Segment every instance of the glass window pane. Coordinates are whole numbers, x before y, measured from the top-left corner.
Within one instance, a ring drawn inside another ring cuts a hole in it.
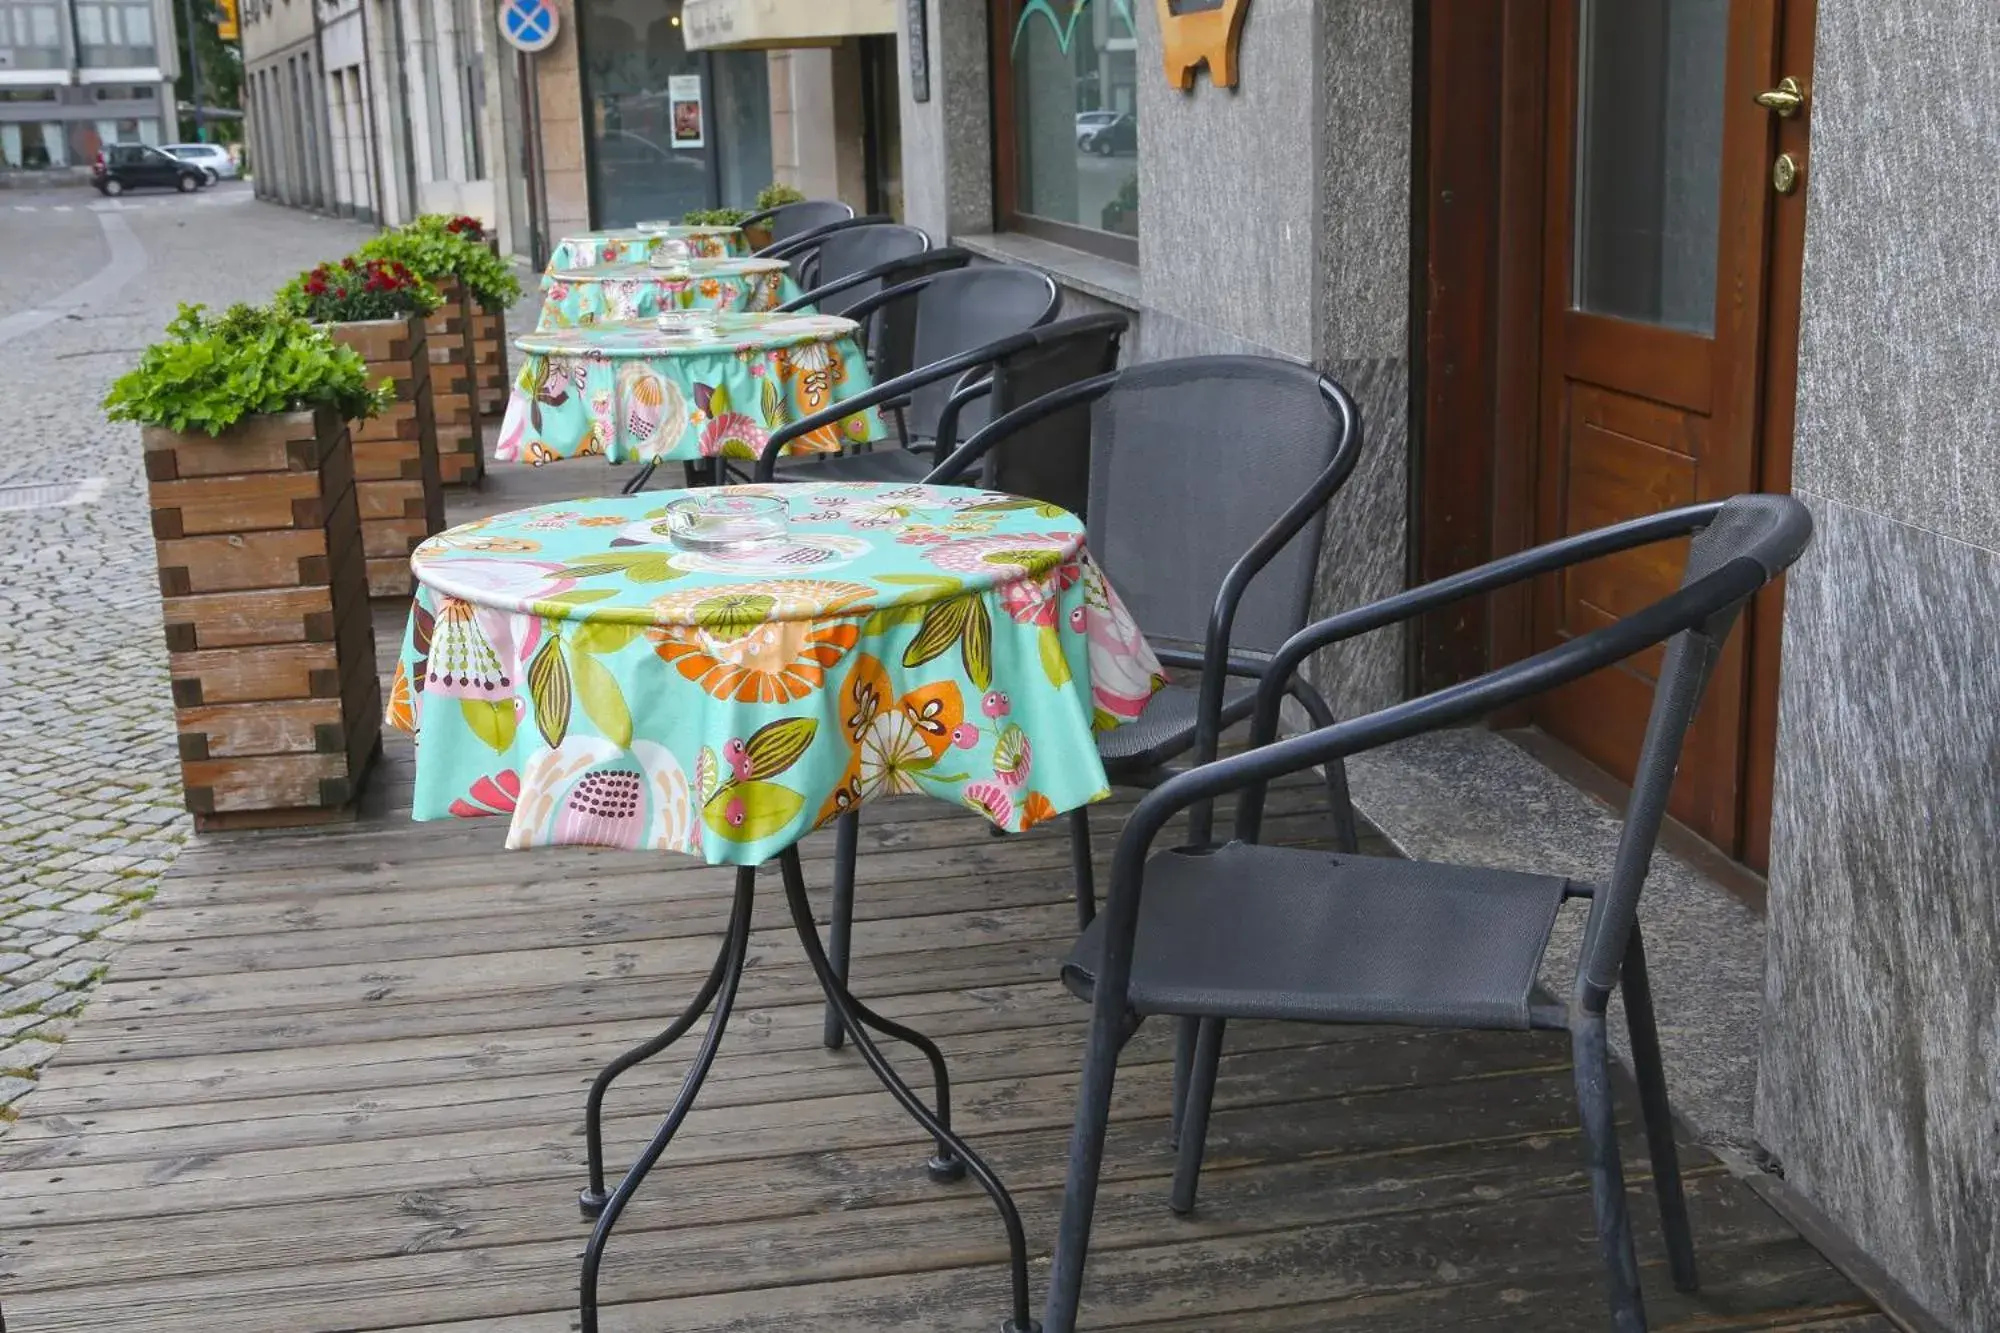
[[[1702,333],[1713,331],[1720,204],[1720,165],[1728,0],[1584,0],[1580,7],[1573,295],[1577,309]]]
[[[106,40],[105,16],[101,7],[91,4],[79,4],[75,10],[79,45],[103,45]]]
[[[1137,236],[1137,196],[1136,41],[1129,0],[1079,0],[1073,10],[1046,0],[1026,0],[1016,6],[1011,42],[1014,73],[1014,149],[1017,166],[1017,206],[1021,212],[1078,226]]]
[[[124,39],[127,45],[150,51],[154,41],[151,11],[148,6],[128,6],[124,9]]]

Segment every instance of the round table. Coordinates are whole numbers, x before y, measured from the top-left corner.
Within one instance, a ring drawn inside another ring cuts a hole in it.
[[[687,241],[695,258],[718,258],[748,256],[749,244],[738,227],[705,225],[693,226],[661,223],[632,228],[593,231],[566,236],[554,247],[545,270],[551,272],[602,263],[646,260],[660,241],[669,237]]]
[[[526,354],[509,399],[494,453],[496,460],[542,463],[583,456],[604,456],[615,462],[689,461],[713,457],[755,458],[771,432],[868,390],[873,385],[853,320],[827,315],[719,312],[716,338],[696,339],[661,332],[651,320],[608,322],[523,335],[514,344]],[[793,441],[787,452],[837,452],[847,445],[884,438],[879,415],[871,408]]]
[[[759,258],[729,258],[692,261],[687,277],[671,277],[647,263],[605,263],[548,273],[542,280],[543,302],[537,330],[575,327],[598,322],[650,318],[664,310],[703,309],[767,312],[798,299],[803,294],[784,260]]]
[[[938,1142],[932,1173],[946,1179],[970,1171],[995,1201],[1008,1232],[1016,1327],[1028,1328],[1026,1240],[1006,1187],[951,1127],[946,1067],[934,1043],[857,1002],[820,942],[795,843],[812,830],[838,822],[851,849],[857,810],[874,799],[919,792],[969,808],[1005,831],[1021,831],[1109,794],[1093,732],[1137,717],[1165,674],[1085,548],[1079,520],[1042,502],[953,487],[810,483],[727,488],[784,501],[789,525],[783,542],[747,550],[689,553],[665,536],[671,492],[540,506],[457,527],[426,541],[412,556],[416,593],[389,694],[388,723],[418,736],[414,818],[502,817],[510,849],[572,843],[680,852],[739,867],[730,922],[708,983],[661,1037],[627,1053],[600,1075],[587,1105],[588,1212],[598,1220],[583,1260],[583,1329],[595,1333],[597,1268],[616,1220],[691,1108],[714,1057],[746,966],[758,863],[778,858],[794,926],[828,1002],[883,1085]],[[687,1032],[713,1006],[714,1014],[679,1097],[652,1142],[613,1191],[605,1192],[597,1114],[609,1081]],[[882,1058],[869,1029],[916,1046],[930,1061],[937,1109],[925,1104]]]

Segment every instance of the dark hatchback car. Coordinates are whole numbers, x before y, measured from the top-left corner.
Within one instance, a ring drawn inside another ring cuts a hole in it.
[[[93,167],[92,182],[106,196],[116,196],[130,189],[150,187],[177,189],[184,193],[193,192],[205,184],[206,174],[198,164],[183,161],[151,146],[126,144],[109,146],[100,152]]]

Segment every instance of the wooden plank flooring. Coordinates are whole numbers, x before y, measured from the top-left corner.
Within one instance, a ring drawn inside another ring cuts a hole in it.
[[[712,961],[731,874],[675,859],[574,849],[507,854],[500,825],[416,825],[407,820],[410,748],[390,742],[359,822],[307,832],[203,840],[187,852],[16,1126],[0,1139],[0,1307],[12,1333],[336,1333],[559,1333],[574,1326],[583,1092],[594,1070],[681,1005]],[[1154,1332],[1602,1328],[1604,1311],[1562,1038],[1240,1024],[1225,1062],[1200,1209],[1184,1220],[1167,1211],[1169,1044],[1162,1024],[1143,1031],[1124,1060],[1089,1276],[1086,1327]],[[921,1171],[927,1145],[851,1054],[821,1049],[818,995],[771,883],[762,894],[744,993],[705,1098],[617,1233],[605,1271],[608,1331],[991,1330],[1004,1314],[1004,1246],[996,1216],[973,1184],[935,1186]],[[942,803],[904,800],[867,813],[854,969],[859,992],[939,1039],[952,1062],[957,1123],[1012,1184],[1037,1247],[1053,1235],[1086,1012],[1054,980],[1070,931],[1065,833],[1057,827],[1003,840]],[[1670,1292],[1636,1139],[1627,1148],[1655,1327],[1885,1333],[1892,1326],[1746,1188],[1700,1152],[1689,1152],[1690,1191],[1707,1289],[1695,1298]],[[628,1074],[608,1103],[613,1162],[635,1154],[681,1073],[670,1056]],[[501,471],[455,518],[615,481],[586,462],[536,473]],[[1296,785],[1274,796],[1270,836],[1305,841],[1325,831],[1316,788]],[[816,894],[828,878],[829,837],[803,848]],[[383,609],[381,651],[392,652],[399,611]],[[1122,800],[1097,822],[1106,849]]]

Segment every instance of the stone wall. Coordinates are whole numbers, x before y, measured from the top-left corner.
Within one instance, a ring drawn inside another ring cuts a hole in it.
[[[2000,677],[1992,647],[2000,614],[2000,455],[1992,441],[2000,410],[2000,182],[1992,149],[2000,134],[2000,32],[1989,0],[1888,0],[1819,8],[1794,488],[1813,508],[1818,535],[1788,583],[1771,878],[1769,953],[1759,1089],[1758,1135],[1800,1187],[1952,1328],[2000,1329],[2000,809]]]

